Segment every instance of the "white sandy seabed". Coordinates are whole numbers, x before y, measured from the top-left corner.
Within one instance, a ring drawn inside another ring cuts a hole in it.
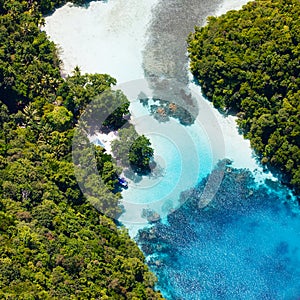
[[[63,72],[67,74],[71,73],[75,66],[79,66],[83,73],[106,73],[116,78],[120,83],[142,78],[143,76],[142,63],[142,50],[144,47],[146,29],[151,17],[151,8],[158,0],[151,0],[144,1],[136,0],[111,0],[106,2],[99,1],[91,2],[87,8],[81,7],[77,7],[69,3],[58,9],[51,16],[46,17],[44,29],[50,37],[58,46],[60,50],[59,54],[63,64]]]
[[[107,2],[91,2],[87,8],[77,7],[68,4],[58,9],[50,16],[46,17],[44,29],[52,40],[58,45],[60,58],[63,63],[63,73],[70,75],[75,66],[79,66],[82,72],[95,73],[106,73],[116,78],[120,84],[143,78],[142,55],[147,36],[147,25],[151,19],[151,9],[159,0],[150,0],[145,1],[137,0],[111,0]],[[239,168],[247,168],[254,172],[257,181],[261,182],[266,178],[274,179],[271,174],[265,174],[257,163],[251,149],[249,141],[244,139],[238,132],[235,122],[236,118],[232,116],[224,117],[207,101],[203,99],[210,108],[221,129],[225,144],[225,156],[233,161],[233,166]],[[220,5],[214,15],[219,16],[229,10],[238,9],[248,2],[247,0],[230,0]],[[201,93],[200,88],[190,83],[190,88],[197,94]]]

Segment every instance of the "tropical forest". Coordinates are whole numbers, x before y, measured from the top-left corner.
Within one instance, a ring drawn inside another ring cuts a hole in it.
[[[0,162],[0,299],[161,299],[160,293],[152,290],[156,279],[144,263],[144,256],[135,243],[130,239],[126,229],[120,227],[112,220],[98,212],[86,199],[79,188],[75,176],[71,153],[72,138],[77,121],[86,104],[102,92],[111,88],[116,82],[111,76],[99,74],[81,74],[79,68],[75,69],[73,75],[62,79],[60,72],[60,63],[55,46],[40,29],[43,20],[42,16],[63,2],[47,1],[0,1],[0,97],[1,103],[0,134],[1,143]],[[105,153],[101,147],[94,146],[100,173],[108,189],[114,189],[117,169],[110,156]],[[110,203],[111,209],[117,210],[120,193],[116,193],[114,198]]]
[[[299,90],[300,82],[300,66],[299,62],[300,48],[300,10],[299,1],[272,1],[252,1],[239,11],[232,11],[218,18],[210,17],[207,26],[196,28],[194,33],[189,36],[188,43],[191,71],[199,82],[206,97],[220,110],[237,114],[239,118],[238,124],[245,137],[250,139],[252,147],[257,151],[263,164],[266,164],[278,172],[284,181],[298,193],[300,192],[300,94]]]
[[[295,300],[300,298],[300,9],[300,0],[94,0],[0,0],[0,299],[47,300],[91,299],[172,300]]]

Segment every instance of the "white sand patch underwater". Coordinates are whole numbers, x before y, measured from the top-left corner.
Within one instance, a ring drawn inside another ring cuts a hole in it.
[[[242,8],[242,6],[253,0],[231,0],[229,1],[223,1],[219,6],[214,15],[216,16],[216,17],[226,13],[227,12],[231,10],[238,10]]]
[[[249,141],[244,139],[238,132],[234,116],[224,117],[207,101],[200,96],[200,103],[206,110],[201,113],[198,119],[200,126],[196,124],[187,129],[173,122],[169,130],[166,125],[151,129],[146,121],[147,116],[143,108],[138,107],[137,103],[132,103],[131,107],[132,115],[136,117],[137,130],[149,137],[153,144],[157,158],[164,165],[166,173],[153,183],[146,178],[130,186],[128,190],[123,192],[124,206],[128,211],[121,217],[133,237],[138,229],[144,227],[146,220],[141,217],[141,204],[148,203],[152,205],[157,199],[161,200],[163,195],[171,201],[179,197],[180,192],[192,186],[202,177],[210,171],[217,158],[222,159],[226,157],[233,160],[233,166],[239,168],[247,168],[255,173],[257,182],[272,176],[264,174],[253,154]],[[70,74],[75,66],[79,66],[82,72],[93,73],[107,73],[116,78],[119,83],[125,83],[144,77],[142,52],[147,39],[147,26],[151,20],[152,14],[151,9],[159,0],[111,0],[107,2],[91,2],[87,8],[77,7],[68,4],[57,10],[50,16],[46,17],[44,29],[53,41],[59,46],[64,72]],[[213,138],[207,135],[201,124],[210,125],[212,115],[224,139],[224,149],[210,149],[210,143]],[[214,14],[219,15],[229,10],[239,8],[248,1],[225,1]],[[178,127],[189,140],[185,145],[181,140],[167,136],[172,130],[176,133]],[[201,96],[201,89],[197,86],[190,84],[191,90]],[[193,156],[200,160],[200,167],[193,162],[187,159]],[[200,152],[195,156],[195,150]],[[98,137],[102,140],[107,137]],[[148,185],[148,189],[142,188]],[[186,167],[194,164],[191,168]],[[212,156],[210,152],[215,152]]]
[[[278,180],[269,172],[265,172],[262,167],[250,144],[249,140],[243,138],[243,136],[239,133],[238,128],[236,123],[237,117],[231,115],[225,116],[219,113],[219,111],[213,107],[212,103],[205,100],[201,97],[206,103],[210,108],[213,114],[219,125],[224,140],[225,146],[225,157],[232,160],[232,166],[236,168],[242,168],[249,169],[253,174],[257,183],[263,184],[265,179],[269,179],[274,181]],[[189,86],[191,90],[198,94],[201,93],[200,87],[192,83]],[[223,159],[220,156],[219,159]]]
[[[99,1],[91,2],[87,8],[74,6],[70,3],[56,10],[52,15],[45,18],[45,24],[44,29],[52,40],[59,46],[60,52],[60,57],[63,63],[63,72],[70,74],[75,66],[79,66],[82,72],[93,73],[105,73],[109,74],[117,79],[119,83],[141,78],[143,77],[142,60],[142,52],[145,42],[147,25],[151,18],[151,8],[158,0],[151,0],[143,1],[137,0],[112,0],[105,2]]]
[[[93,135],[94,136],[89,136],[89,141],[95,144],[104,148],[105,148],[107,154],[109,154],[113,156],[113,154],[111,146],[111,142],[117,139],[118,139],[118,132],[116,131],[112,131],[108,133],[109,134],[98,132]]]

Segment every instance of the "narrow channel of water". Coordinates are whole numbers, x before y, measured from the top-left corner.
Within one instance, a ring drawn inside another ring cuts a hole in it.
[[[291,201],[288,191],[276,183],[273,177],[264,173],[253,157],[249,142],[238,135],[233,117],[224,118],[202,97],[200,89],[189,82],[188,63],[186,52],[186,37],[196,24],[202,25],[208,15],[221,13],[241,5],[241,1],[222,2],[218,1],[170,0],[161,1],[111,0],[107,2],[92,2],[88,8],[65,6],[46,18],[45,30],[61,49],[61,58],[64,63],[65,72],[69,73],[78,64],[84,72],[108,73],[117,78],[122,89],[132,101],[131,110],[137,130],[149,136],[154,147],[158,166],[156,176],[131,182],[129,189],[123,192],[125,212],[121,219],[130,230],[132,236],[145,227],[147,221],[140,215],[144,208],[154,209],[166,218],[164,222],[156,224],[152,229],[145,229],[140,235],[138,240],[152,269],[159,278],[158,286],[169,299],[298,299],[300,295],[300,227],[299,214],[282,202]],[[186,109],[195,119],[189,124],[185,124],[181,118],[170,118],[168,122],[159,123],[150,113],[152,105],[161,105],[161,100],[166,100]],[[229,158],[234,161],[232,166],[224,166],[217,173],[212,171],[218,159]],[[148,105],[142,105],[137,99],[141,92],[150,93]],[[194,91],[193,100],[189,98],[190,90]],[[152,102],[151,98],[160,100]]]

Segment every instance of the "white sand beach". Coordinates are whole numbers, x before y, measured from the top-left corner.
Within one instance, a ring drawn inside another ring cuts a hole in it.
[[[88,137],[90,141],[91,142],[104,147],[106,151],[107,154],[113,155],[111,147],[111,142],[116,139],[118,139],[118,134],[116,131],[112,131],[108,133],[109,134],[99,132],[93,135]]]
[[[135,0],[111,0],[106,2],[102,1],[94,1],[89,4],[88,8],[75,6],[70,3],[58,9],[51,15],[45,18],[45,25],[43,29],[49,35],[50,39],[58,45],[60,57],[63,63],[63,74],[70,74],[75,67],[79,66],[82,72],[87,73],[106,73],[116,78],[119,83],[141,78],[143,77],[142,60],[142,52],[146,39],[146,33],[147,25],[151,18],[151,8],[159,0],[149,0],[145,1]]]
[[[108,73],[117,79],[119,83],[127,83],[144,77],[142,62],[142,52],[147,38],[147,25],[151,19],[151,9],[158,0],[149,0],[145,1],[135,0],[111,0],[107,2],[91,2],[88,8],[75,7],[69,4],[56,10],[51,16],[46,17],[44,29],[53,41],[59,46],[60,51],[59,55],[63,63],[63,71],[69,75],[77,64],[83,72],[94,73]],[[190,83],[190,89],[201,97],[205,110],[199,116],[199,123],[209,125],[213,115],[213,121],[217,123],[224,140],[225,149],[215,149],[219,154],[214,157],[220,159],[227,158],[231,159],[235,168],[247,168],[253,172],[257,181],[263,183],[265,178],[271,178],[275,180],[272,175],[263,173],[262,167],[258,164],[248,141],[239,134],[236,124],[236,118],[232,116],[224,117],[207,101],[202,98],[200,87]],[[133,237],[137,229],[145,226],[145,221],[141,217],[141,208],[137,209],[137,200],[133,197],[139,197],[144,201],[154,201],[139,195],[142,191],[138,189],[124,191],[124,205],[127,210],[126,215],[122,217],[127,226],[131,226],[130,232]],[[220,15],[230,10],[239,8],[248,1],[230,0],[222,3],[214,15]],[[111,152],[110,142],[118,137],[113,133],[106,135],[100,133],[90,138],[94,141],[98,138],[109,154]],[[180,188],[187,182],[193,184],[197,177],[189,179],[186,175],[184,179],[180,178],[178,184],[175,188],[180,192]],[[142,125],[139,129],[144,130],[146,136],[150,129],[145,127],[140,119]],[[167,142],[165,148],[160,148],[162,152],[169,153]],[[152,199],[161,195],[153,193]],[[191,128],[191,134],[195,134],[195,128]],[[163,158],[168,166],[168,157]],[[184,157],[186,152],[177,154]],[[174,170],[170,159],[170,169]],[[156,138],[149,133],[154,142]],[[176,138],[172,142],[176,144]],[[140,123],[133,120],[135,124]]]
[[[226,13],[227,12],[231,10],[238,10],[242,8],[242,6],[253,0],[231,0],[229,1],[223,1],[219,6],[214,15],[215,16],[219,16]]]
[[[237,117],[230,115],[226,116],[226,117],[219,113],[219,111],[213,107],[212,103],[207,101],[208,100],[203,100],[210,109],[219,126],[222,131],[222,135],[224,140],[225,146],[225,157],[233,161],[232,166],[236,168],[241,168],[248,169],[253,172],[253,174],[257,183],[264,183],[264,179],[278,180],[269,172],[265,172],[262,167],[250,144],[249,140],[243,138],[243,136],[239,133],[236,121]],[[189,85],[190,89],[196,93],[201,93],[201,88],[193,83]],[[201,115],[204,119],[207,114],[204,112]],[[205,122],[205,120],[201,122]],[[219,157],[221,159],[223,158]]]

